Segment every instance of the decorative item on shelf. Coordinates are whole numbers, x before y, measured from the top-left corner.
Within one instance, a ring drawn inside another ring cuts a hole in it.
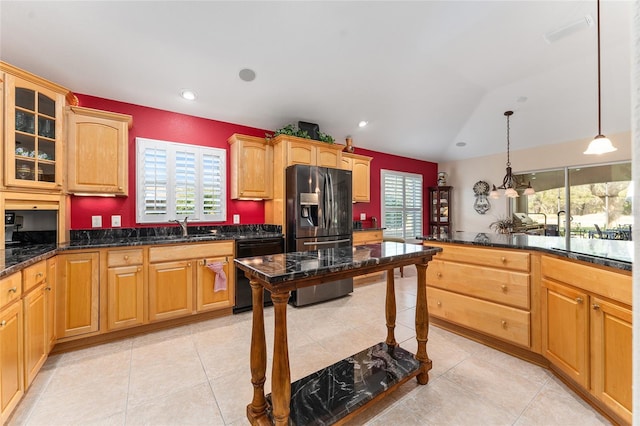
[[[25,164],[20,164],[16,169],[16,176],[18,179],[25,180],[32,179],[33,177],[33,170],[29,165]]]
[[[506,217],[504,218],[500,218],[490,224],[489,228],[500,234],[509,234],[512,232],[514,225],[514,220],[510,217]]]
[[[476,199],[474,203],[474,210],[479,214],[485,214],[491,207],[490,203],[487,197],[489,193],[489,184],[484,181],[479,181],[474,184],[473,189]]]
[[[597,75],[598,97],[598,134],[590,143],[584,154],[590,155],[595,154],[597,155],[612,152],[617,150],[617,148],[613,146],[610,140],[602,134],[601,127],[601,77],[600,26],[600,0],[597,0],[597,20],[596,18],[597,26]]]
[[[352,139],[349,135],[347,138],[346,136],[346,147],[342,150],[349,153],[353,153],[355,149],[354,148],[352,144]]]
[[[503,179],[503,184],[497,188],[494,184],[490,193],[490,198],[496,199],[499,198],[499,194],[498,189],[505,189],[504,196],[511,198],[520,197],[516,189],[525,188],[524,195],[532,195],[536,192],[531,186],[530,181],[527,185],[517,182],[517,179],[513,175],[510,160],[510,116],[513,115],[513,111],[507,111],[503,114],[507,117],[507,154],[506,173]]]
[[[447,184],[447,180],[448,176],[446,172],[438,172],[437,183],[438,186],[446,186]]]
[[[280,135],[285,135],[308,139],[312,139],[331,144],[335,141],[333,137],[320,131],[316,128],[314,128],[313,135],[310,135],[308,131],[301,128],[297,128],[292,123],[278,129],[272,134],[265,133],[265,139],[269,140],[276,137]],[[309,124],[313,124],[311,123],[298,122],[300,123]]]
[[[474,242],[484,244],[490,243],[490,237],[485,233],[479,233],[475,236],[474,241]]]

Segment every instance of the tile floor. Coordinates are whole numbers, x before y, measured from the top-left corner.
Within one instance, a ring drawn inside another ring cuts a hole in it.
[[[51,356],[9,421],[9,425],[246,425],[245,408],[252,396],[249,367],[249,350],[251,314],[245,313],[144,335],[69,353]],[[609,423],[544,369],[432,326],[427,350],[433,362],[429,385],[420,386],[412,379],[380,403],[353,419],[352,425],[599,425]],[[384,322],[384,282],[357,287],[352,295],[335,301],[299,309],[290,307],[288,311],[289,341],[292,378],[297,379],[386,338]],[[396,338],[404,348],[416,352],[416,343],[414,337],[415,269],[405,268],[405,279],[396,275],[397,319]],[[267,343],[271,354],[273,310],[266,309]],[[267,369],[266,392],[270,391],[270,368]]]

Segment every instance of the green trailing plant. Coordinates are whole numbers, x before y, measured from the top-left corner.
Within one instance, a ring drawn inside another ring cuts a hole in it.
[[[312,139],[311,138],[307,131],[298,128],[292,124],[287,125],[278,129],[272,134],[265,133],[265,139],[269,140],[276,137],[280,135],[285,135],[308,139]],[[334,143],[334,138],[330,135],[320,132],[319,133],[319,137],[321,142],[330,143],[330,144]]]
[[[489,228],[500,234],[507,234],[512,232],[514,225],[514,220],[510,217],[503,217],[505,218],[500,218],[490,224]]]

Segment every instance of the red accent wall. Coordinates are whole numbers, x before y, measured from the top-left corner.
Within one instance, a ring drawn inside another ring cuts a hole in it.
[[[71,230],[91,229],[91,215],[103,215],[103,228],[109,228],[111,223],[111,215],[121,215],[122,227],[155,226],[135,224],[135,138],[140,137],[227,149],[227,165],[230,161],[227,139],[234,133],[261,137],[270,131],[236,124],[207,119],[86,95],[77,95],[80,106],[131,115],[133,119],[133,125],[129,132],[129,196],[112,198],[76,196],[71,196]],[[418,160],[356,148],[356,153],[373,157],[371,165],[371,203],[357,203],[353,205],[354,218],[359,219],[360,213],[366,213],[367,218],[376,217],[380,220],[380,169],[387,169],[422,174],[425,187],[424,199],[427,199],[426,187],[436,185],[437,175],[437,164]],[[227,222],[206,223],[210,225],[232,224],[233,214],[240,214],[242,224],[264,224],[264,201],[243,201],[227,199]],[[230,168],[227,166],[227,178],[230,179]],[[425,210],[424,224],[428,216]]]

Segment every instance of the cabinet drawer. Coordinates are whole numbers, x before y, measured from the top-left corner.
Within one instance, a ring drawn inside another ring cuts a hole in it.
[[[210,257],[225,256],[233,256],[235,243],[232,241],[219,242],[202,244],[191,244],[156,247],[149,248],[149,262],[151,263],[178,260],[181,259],[194,259]]]
[[[486,266],[529,272],[530,268],[530,257],[529,253],[521,251],[511,251],[507,250],[473,247],[461,247],[444,244],[434,243],[427,241],[423,245],[430,246],[442,247],[443,251],[435,256],[437,259],[476,264],[482,266]]]
[[[24,269],[22,273],[23,275],[23,291],[25,293],[39,284],[43,282],[46,278],[46,272],[47,270],[46,261],[42,261],[35,264]]]
[[[430,315],[452,322],[525,347],[530,347],[530,313],[525,311],[469,297],[431,287],[427,289],[428,295],[428,307]]]
[[[525,273],[502,270],[477,266],[432,260],[427,270],[427,285],[479,298],[528,310],[530,306],[530,275]]]
[[[132,249],[130,250],[125,250],[109,251],[107,258],[108,267],[121,266],[135,265],[139,265],[143,263],[143,249]]]
[[[353,233],[353,245],[361,244],[378,243],[382,242],[383,238],[382,234],[382,230],[378,230],[374,231],[357,231]]]
[[[610,271],[576,263],[569,260],[559,259],[547,256],[541,256],[541,271],[543,276],[558,281],[566,283],[579,288],[623,303],[627,305],[631,306],[632,302],[632,279],[631,275]]]
[[[0,279],[0,310],[12,302],[19,299],[22,293],[22,278],[20,273],[16,273],[7,277]]]

